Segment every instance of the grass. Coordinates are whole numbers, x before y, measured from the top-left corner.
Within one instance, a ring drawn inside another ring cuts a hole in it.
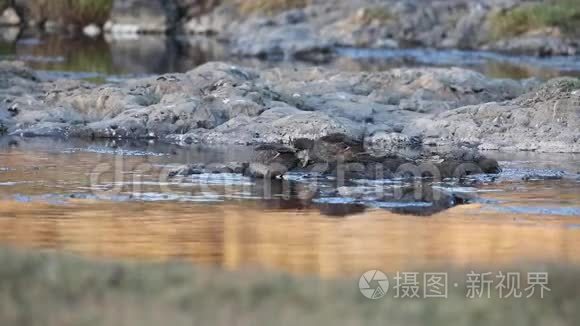
[[[67,24],[74,24],[84,26],[93,23],[100,24],[104,24],[109,17],[112,8],[113,0],[31,0],[26,3],[33,19],[40,23],[49,20],[60,22]]]
[[[279,13],[288,10],[307,7],[309,0],[230,0],[235,2],[239,9],[240,13],[245,14],[253,14],[258,13],[271,15]]]
[[[358,280],[343,280],[325,281],[313,278],[297,278],[284,275],[261,272],[227,272],[174,263],[155,264],[98,262],[71,256],[51,253],[37,253],[0,249],[0,325],[7,325],[198,325],[385,325],[507,325],[571,325],[580,318],[580,277],[577,270],[550,269],[551,292],[544,298],[509,300],[467,300],[463,290],[451,290],[449,300],[393,299],[392,295],[377,301],[366,300],[358,291]]]
[[[566,34],[580,34],[580,3],[576,0],[553,0],[539,3],[524,5],[508,11],[500,12],[493,14],[490,19],[492,28],[491,35],[493,39],[517,36],[527,32],[544,28],[557,28]]]

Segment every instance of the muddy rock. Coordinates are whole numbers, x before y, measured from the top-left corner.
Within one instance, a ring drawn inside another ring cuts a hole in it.
[[[577,46],[571,41],[560,37],[535,35],[525,36],[524,36],[498,41],[485,46],[484,49],[493,51],[502,52],[519,55],[548,56],[570,56],[575,55],[578,51]]]
[[[221,174],[225,173],[230,174],[245,174],[249,166],[249,163],[235,162],[230,162],[226,163],[214,163],[210,164],[196,163],[175,168],[169,172],[168,176],[169,178],[184,177],[195,175],[206,174]]]
[[[423,142],[421,137],[415,136],[410,136],[399,133],[393,132],[380,131],[375,133],[374,133],[365,138],[365,150],[375,155],[379,156],[383,155],[384,156],[399,155],[411,158],[416,158],[420,156],[423,149]]]
[[[37,100],[31,95],[38,89],[38,79],[34,72],[27,68],[22,63],[14,62],[0,62],[0,134],[8,133],[13,130],[17,123],[18,116],[29,108],[34,108],[36,104],[42,105],[42,103],[37,103]]]
[[[15,95],[20,95],[28,93],[33,88],[37,87],[38,78],[33,71],[20,62],[14,62],[0,61],[0,96]]]
[[[358,130],[362,129],[365,138],[378,133],[401,133],[410,122],[425,116],[454,109],[465,105],[493,101],[502,101],[512,99],[524,93],[528,88],[525,83],[507,80],[495,80],[471,71],[456,68],[446,69],[440,68],[394,69],[386,72],[370,73],[348,73],[331,71],[317,68],[292,72],[268,71],[262,74],[271,89],[279,93],[290,95],[296,107],[305,110],[324,113],[333,119],[341,119],[348,122]]]
[[[580,152],[580,84],[577,79],[563,78],[550,81],[538,89],[510,101],[502,102],[494,102],[470,106],[442,113],[430,119],[416,121],[408,130],[418,131],[434,143],[443,143],[450,141],[471,143],[487,150],[514,150],[552,152]]]
[[[197,143],[220,144],[241,144],[246,145],[260,143],[280,143],[289,144],[294,140],[300,138],[316,139],[332,133],[345,133],[361,140],[363,135],[362,126],[349,120],[341,118],[334,118],[320,112],[305,112],[294,108],[283,111],[276,109],[266,111],[260,116],[253,118],[245,116],[236,117],[212,130],[196,130],[190,133],[168,136],[169,140],[184,144]],[[293,114],[286,114],[293,111]]]
[[[320,62],[328,60],[331,56],[333,51],[331,42],[319,36],[314,28],[306,24],[296,24],[279,26],[274,22],[265,20],[248,25],[244,25],[239,34],[232,42],[232,52],[237,55],[263,58],[268,59],[294,59],[307,61]]]
[[[454,68],[395,69],[390,71],[374,73],[346,73],[323,69],[269,70],[260,72],[223,63],[208,63],[184,74],[173,74],[128,80],[119,84],[95,86],[88,83],[65,81],[46,83],[35,83],[27,70],[9,66],[1,76],[21,76],[22,83],[35,85],[38,91],[12,100],[19,102],[23,113],[14,119],[12,131],[23,133],[34,131],[35,125],[43,122],[68,124],[65,129],[68,136],[103,138],[158,138],[180,143],[237,144],[289,143],[298,138],[315,139],[338,133],[360,141],[382,145],[384,154],[400,149],[411,142],[403,140],[397,145],[390,140],[375,135],[403,132],[412,121],[450,110],[464,105],[513,99],[524,92],[527,86],[521,82],[490,79],[471,71]],[[19,78],[5,78],[6,83],[15,83]]]
[[[389,1],[359,0],[351,1],[341,0],[330,3],[322,1],[312,1],[304,8],[295,8],[275,15],[260,12],[244,13],[232,2],[224,2],[208,13],[192,18],[183,28],[190,33],[211,33],[231,42],[234,54],[245,56],[322,60],[337,47],[392,48],[409,45],[422,47],[476,49],[489,49],[512,53],[523,53],[535,55],[569,55],[578,52],[578,40],[569,40],[563,34],[548,36],[526,34],[509,39],[498,41],[493,33],[493,15],[528,5],[530,1],[520,0],[482,0],[476,1],[462,0],[420,1]]]
[[[465,143],[483,149],[513,148],[519,150],[578,151],[578,93],[575,79],[555,80],[529,93],[535,82],[492,79],[468,70],[455,68],[403,68],[371,73],[348,73],[319,68],[256,70],[216,62],[206,64],[184,74],[172,74],[127,80],[118,84],[94,85],[86,82],[70,81],[41,82],[26,68],[13,64],[3,63],[0,67],[0,83],[6,86],[0,93],[4,102],[0,103],[3,131],[19,135],[59,135],[64,137],[150,139],[159,139],[184,145],[193,144],[291,144],[298,139],[316,140],[339,133],[364,144],[365,150],[379,156],[400,155],[413,160],[424,157],[425,147],[449,144],[456,147]]]
[[[523,182],[524,181],[530,182],[539,181],[545,181],[562,180],[564,177],[565,173],[562,171],[539,171],[541,172],[527,173],[522,177]]]

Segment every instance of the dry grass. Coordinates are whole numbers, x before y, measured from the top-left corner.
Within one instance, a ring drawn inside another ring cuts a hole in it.
[[[508,11],[496,13],[490,17],[492,27],[491,36],[494,39],[498,39],[520,35],[530,31],[546,28],[557,28],[562,32],[568,34],[580,34],[580,3],[576,0],[553,0],[539,3],[524,5]]]
[[[105,23],[108,18],[112,8],[113,0],[29,0],[26,5],[33,19],[38,22],[42,22],[50,20],[66,24],[77,24],[83,26],[92,23],[101,24]]]
[[[408,300],[388,298],[377,301],[365,300],[358,291],[357,280],[322,281],[266,273],[244,272],[233,273],[197,268],[183,264],[140,264],[93,262],[69,256],[33,253],[0,249],[0,325],[7,325],[199,325],[385,325],[508,325],[512,326],[549,325],[571,325],[580,319],[580,278],[576,270],[551,269],[551,291],[545,299],[497,300],[467,300],[463,289],[451,292],[448,300]]]
[[[306,7],[309,3],[309,0],[228,0],[234,2],[235,2],[239,9],[240,13],[245,14],[256,14],[254,13],[268,14],[270,15],[279,13],[288,10]]]

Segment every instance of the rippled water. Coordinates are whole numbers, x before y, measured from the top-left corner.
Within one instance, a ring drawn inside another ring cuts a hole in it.
[[[373,200],[350,196],[348,192],[324,192],[332,186],[319,182],[319,191],[312,192],[307,181],[300,176],[292,176],[278,188],[237,175],[205,175],[178,181],[166,180],[163,175],[169,168],[188,162],[214,162],[238,159],[248,154],[247,148],[197,148],[185,149],[165,144],[147,143],[99,143],[67,142],[46,139],[26,140],[13,138],[0,140],[0,244],[26,247],[59,249],[92,256],[155,260],[180,259],[232,269],[254,267],[330,277],[353,275],[374,268],[393,271],[429,266],[453,266],[466,267],[511,265],[530,262],[580,263],[580,163],[576,155],[496,154],[505,168],[502,174],[461,183],[450,181],[425,186],[469,195],[470,201],[464,205],[430,210],[428,202],[390,199]],[[346,189],[387,188],[399,185],[395,180],[371,181],[360,180]],[[540,175],[558,174],[564,177],[560,180],[521,180],[530,173]]]

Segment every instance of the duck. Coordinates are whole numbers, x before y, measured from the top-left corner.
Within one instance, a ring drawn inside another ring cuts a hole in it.
[[[276,144],[263,144],[254,148],[254,153],[245,174],[248,176],[255,178],[268,179],[275,179],[280,178],[289,171],[297,167],[299,162],[295,149],[284,145]]]
[[[356,157],[364,152],[364,147],[362,142],[341,133],[334,133],[322,137],[316,140],[306,139],[296,139],[293,144],[297,151],[297,156],[304,168],[310,164],[323,163],[350,162],[356,161]]]

